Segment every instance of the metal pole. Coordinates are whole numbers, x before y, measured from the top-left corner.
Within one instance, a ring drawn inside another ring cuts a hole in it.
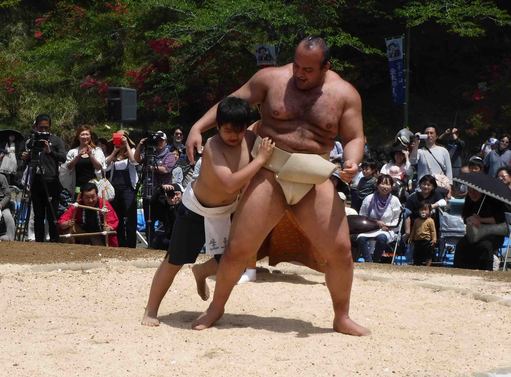
[[[405,44],[406,42],[405,65],[405,91],[404,114],[404,128],[407,128],[409,125],[409,89],[410,85],[409,81],[410,75],[410,27],[408,26],[406,31]]]

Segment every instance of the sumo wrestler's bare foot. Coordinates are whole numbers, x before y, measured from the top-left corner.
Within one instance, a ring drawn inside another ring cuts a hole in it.
[[[208,328],[212,326],[217,320],[221,318],[224,312],[223,309],[219,311],[218,310],[214,310],[210,308],[208,308],[206,312],[202,313],[192,324],[192,329],[195,330],[203,330]]]
[[[146,309],[144,313],[143,318],[141,322],[141,324],[145,326],[154,327],[159,326],[160,322],[157,318],[157,314],[155,313],[151,313]]]
[[[200,272],[200,267],[196,265],[192,267],[192,272],[196,280],[197,292],[203,301],[207,301],[209,299],[210,295],[209,287],[208,286],[206,280],[207,277],[202,275]]]
[[[370,330],[356,323],[347,316],[343,316],[334,319],[333,326],[334,331],[349,335],[358,336],[366,336],[371,334]]]

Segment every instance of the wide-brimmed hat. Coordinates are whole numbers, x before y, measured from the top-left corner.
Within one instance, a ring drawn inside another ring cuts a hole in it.
[[[127,142],[129,147],[134,148],[136,147],[136,143],[129,137],[129,133],[127,131],[123,130],[120,130],[115,133],[120,133],[127,138]],[[113,144],[113,138],[112,138],[108,140],[109,145],[110,144]]]

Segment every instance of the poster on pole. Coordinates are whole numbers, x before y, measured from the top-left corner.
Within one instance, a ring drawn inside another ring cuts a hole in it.
[[[405,84],[406,86],[405,77],[404,65],[403,44],[404,36],[393,38],[389,38],[385,39],[386,43],[387,53],[392,90],[393,103],[397,104],[405,104]]]
[[[263,44],[255,46],[255,53],[257,65],[259,67],[272,66],[276,66],[276,50],[274,45]]]

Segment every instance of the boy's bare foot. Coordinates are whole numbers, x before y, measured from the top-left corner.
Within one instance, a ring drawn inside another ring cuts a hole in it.
[[[151,315],[146,308],[141,324],[146,326],[153,327],[159,326],[160,322],[157,318],[156,315],[156,313],[155,312],[153,316],[152,312]]]
[[[199,272],[199,266],[195,265],[192,267],[192,271],[194,275],[196,281],[197,291],[202,300],[206,301],[210,298],[210,293],[209,288],[206,281],[206,277],[201,276]]]
[[[340,319],[335,318],[333,323],[333,327],[334,331],[349,335],[358,336],[366,336],[371,334],[370,330],[364,327],[359,325],[353,321],[349,317],[343,316],[339,318]]]
[[[217,320],[221,318],[224,312],[223,309],[219,311],[208,308],[206,312],[202,313],[192,324],[192,329],[195,330],[203,330],[208,328],[212,326]]]

